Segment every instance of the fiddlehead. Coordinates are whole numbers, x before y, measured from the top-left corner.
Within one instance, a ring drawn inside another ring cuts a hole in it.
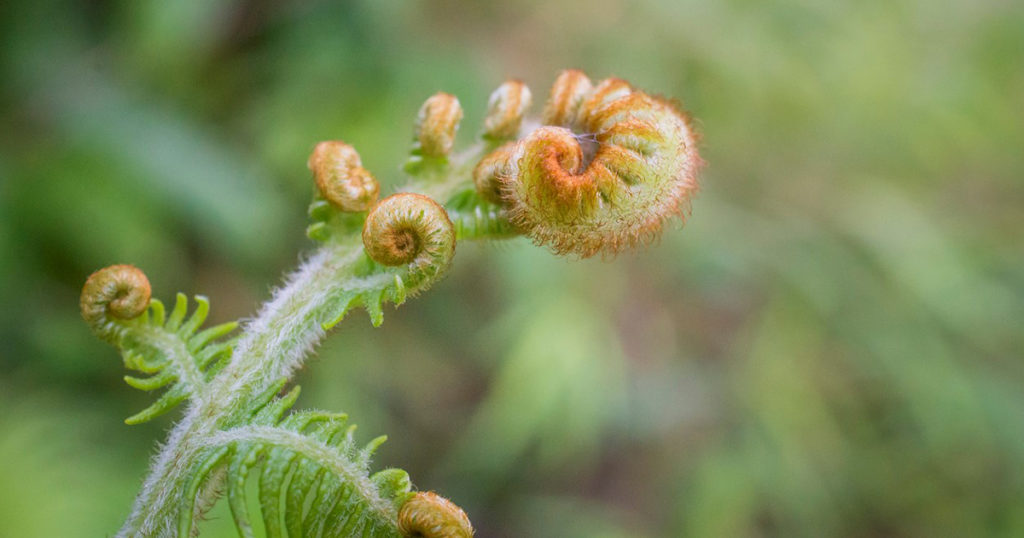
[[[551,89],[549,97],[542,114],[542,122],[546,125],[569,127],[577,122],[579,108],[583,101],[592,91],[592,85],[590,79],[580,70],[565,70],[560,73]]]
[[[406,166],[407,172],[416,174],[426,166],[442,166],[448,163],[448,157],[453,148],[457,130],[463,116],[463,111],[458,99],[450,94],[439,92],[426,100],[418,113],[412,155]]]
[[[483,138],[497,141],[512,140],[516,138],[520,129],[525,111],[529,108],[532,102],[532,95],[529,89],[523,82],[516,80],[511,80],[505,82],[492,93],[489,99],[488,110],[484,123]]]
[[[151,287],[148,279],[142,271],[132,265],[114,265],[98,270],[89,276],[83,288],[80,298],[80,308],[82,316],[97,336],[116,345],[127,322],[141,316],[149,306],[151,295]]]
[[[406,266],[412,275],[427,277],[433,276],[446,269],[454,255],[455,241],[452,225],[444,208],[426,196],[410,193],[399,193],[383,200],[369,213],[361,236],[367,253],[374,261],[387,266]]]
[[[410,498],[401,508],[398,518],[399,528],[405,536],[418,536],[426,538],[471,538],[474,533],[471,523],[463,510],[447,499],[432,492],[419,492]]]
[[[322,323],[324,329],[334,327],[355,305],[365,307],[375,327],[383,322],[383,303],[389,300],[399,306],[406,298],[428,287],[443,275],[448,268],[454,255],[456,238],[454,227],[445,209],[427,196],[413,193],[398,193],[384,199],[371,209],[364,222],[361,234],[365,263],[355,264],[352,282],[332,293],[328,303],[327,314]],[[351,252],[351,245],[341,245],[358,258],[360,253]]]
[[[353,147],[341,141],[325,141],[318,143],[308,161],[308,166],[313,173],[316,186],[320,195],[339,210],[347,212],[367,211],[376,201],[379,191],[379,184],[372,174],[362,166],[361,158]]]
[[[210,302],[203,296],[194,297],[198,307],[187,319],[187,297],[178,293],[172,312],[167,316],[163,303],[150,297],[150,285],[144,273],[135,267],[115,264],[91,275],[83,288],[80,302],[82,314],[97,335],[111,343],[121,351],[126,367],[150,375],[146,377],[124,376],[126,383],[138,389],[148,391],[169,387],[161,397],[149,407],[125,420],[129,424],[138,424],[159,416],[196,393],[230,360],[234,339],[219,340],[237,327],[237,322],[226,323],[197,332],[208,314]]]
[[[482,198],[494,204],[503,205],[503,181],[515,174],[512,158],[518,145],[510,142],[501,146],[481,159],[473,171],[473,178],[476,190]]]
[[[624,80],[608,79],[595,86],[580,71],[564,71],[552,89],[543,119],[554,126],[537,128],[511,148],[500,148],[486,159],[491,175],[501,184],[500,191],[513,223],[524,233],[558,253],[574,253],[586,258],[597,253],[611,253],[653,240],[657,236],[667,220],[675,216],[684,217],[697,186],[696,173],[701,164],[696,148],[696,137],[685,116],[669,103],[632,89]],[[489,183],[477,181],[482,193],[495,190]]]
[[[343,233],[359,226],[360,218],[352,214],[366,211],[377,202],[379,191],[379,184],[372,174],[363,167],[359,154],[352,146],[340,141],[324,141],[316,145],[308,160],[307,165],[312,172],[316,191],[308,211],[313,221],[307,229],[306,234],[312,239],[326,241],[332,234]]]

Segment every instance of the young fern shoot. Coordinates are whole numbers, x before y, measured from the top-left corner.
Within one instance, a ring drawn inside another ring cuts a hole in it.
[[[461,154],[452,152],[463,111],[456,97],[438,92],[419,110],[404,190],[378,201],[379,184],[351,146],[338,140],[318,143],[308,161],[316,186],[307,234],[320,245],[250,321],[200,329],[210,305],[202,296],[190,317],[186,297],[180,293],[169,316],[161,302],[151,298],[148,278],[136,267],[118,264],[98,271],[88,278],[81,295],[81,313],[94,332],[120,350],[126,366],[149,377],[125,376],[128,384],[145,391],[168,388],[152,406],[126,420],[129,424],[145,422],[185,401],[185,411],[160,448],[119,536],[195,536],[198,520],[225,493],[240,536],[253,536],[256,517],[269,537],[380,536],[469,537],[474,533],[468,517],[457,505],[432,492],[413,492],[408,474],[398,468],[370,472],[369,459],[384,437],[359,445],[345,415],[311,411],[289,412],[299,396],[298,386],[284,391],[291,377],[328,331],[357,306],[366,310],[374,327],[382,324],[384,303],[400,304],[440,279],[451,265],[458,240],[494,240],[523,235],[559,254],[607,255],[651,241],[670,219],[687,215],[701,165],[694,133],[685,115],[668,102],[648,95],[615,78],[594,85],[581,71],[561,72],[552,90],[539,125],[523,122],[532,94],[521,81],[507,81],[492,94],[480,140]],[[245,493],[250,480],[255,481],[260,509],[252,515]]]

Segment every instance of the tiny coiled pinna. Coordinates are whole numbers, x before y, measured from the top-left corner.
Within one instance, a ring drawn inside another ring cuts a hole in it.
[[[456,133],[460,122],[463,116],[463,111],[458,99],[450,94],[439,92],[427,99],[422,106],[418,114],[416,128],[416,152],[425,157],[432,158],[446,158],[453,148]]]
[[[488,111],[484,121],[484,138],[494,140],[511,140],[516,138],[522,123],[524,113],[532,103],[532,95],[529,89],[523,82],[516,80],[509,80],[497,88],[490,96],[488,106]]]
[[[510,142],[499,147],[482,158],[473,170],[473,179],[477,191],[482,198],[492,203],[499,205],[503,203],[502,192],[502,180],[515,172],[510,166],[512,154],[516,147],[515,143]]]
[[[332,205],[339,210],[347,212],[356,212],[365,211],[377,201],[379,190],[379,184],[372,174],[362,166],[359,154],[352,146],[340,141],[325,141],[317,144],[309,158],[307,165],[313,173],[316,186],[320,194]]]
[[[590,80],[581,70],[565,70],[560,73],[550,91],[549,97],[542,114],[542,122],[546,125],[569,127],[577,121],[576,115],[583,100],[592,90],[592,84]]]
[[[500,185],[501,198],[508,207],[511,220],[520,231],[558,253],[574,253],[584,258],[599,253],[609,254],[653,240],[671,217],[684,217],[697,186],[697,172],[702,162],[696,149],[697,138],[686,117],[670,103],[633,89],[622,79],[607,79],[594,86],[580,71],[564,71],[556,81],[542,118],[549,125],[536,129],[510,149],[502,148],[484,158]]]
[[[397,193],[382,200],[370,210],[364,225],[362,238],[367,255],[376,262],[386,266],[406,266],[412,279],[406,284],[415,285],[420,278],[431,278],[445,271],[454,256],[456,239],[453,225],[445,209],[428,196],[414,193]]]
[[[109,341],[117,340],[117,320],[130,320],[138,317],[144,313],[149,305],[151,297],[151,287],[147,277],[140,269],[130,265],[112,265],[97,271],[90,275],[84,285],[80,298],[80,309],[83,318],[97,335]]]
[[[399,530],[407,537],[438,538],[471,538],[474,533],[470,520],[462,509],[447,499],[432,492],[418,492],[401,506],[398,517]]]

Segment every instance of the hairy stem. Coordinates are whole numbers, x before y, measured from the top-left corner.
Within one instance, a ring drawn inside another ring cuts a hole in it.
[[[393,280],[393,276],[383,272],[361,277],[356,270],[364,261],[364,249],[357,233],[333,238],[316,251],[288,276],[285,284],[245,327],[228,366],[207,384],[201,384],[184,416],[173,428],[154,460],[130,514],[117,536],[173,536],[179,526],[180,508],[191,500],[181,498],[181,492],[187,491],[190,472],[204,455],[210,439],[221,431],[244,423],[244,415],[253,398],[282,378],[291,376],[325,335],[323,324],[336,314],[340,302],[358,292],[381,289]],[[427,193],[443,202],[471,181],[472,165],[487,147],[479,145],[453,158],[448,168],[422,181],[411,184],[402,190]]]
[[[246,325],[244,336],[237,347],[230,365],[213,379],[196,398],[171,433],[155,459],[131,513],[117,536],[167,536],[174,535],[182,499],[178,495],[186,489],[187,476],[201,455],[205,440],[218,430],[231,426],[247,408],[250,399],[265,390],[275,381],[294,372],[325,333],[321,326],[332,300],[349,290],[376,286],[384,276],[360,278],[352,271],[363,255],[361,244],[350,242],[344,243],[329,243],[318,250],[294,272],[254,319]]]

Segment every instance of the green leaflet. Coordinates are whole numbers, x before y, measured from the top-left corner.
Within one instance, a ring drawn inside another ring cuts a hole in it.
[[[311,221],[305,232],[309,238],[318,241],[324,242],[335,236],[344,236],[351,233],[360,231],[367,212],[344,212],[331,205],[320,193],[316,191],[307,211]]]
[[[140,390],[151,391],[169,386],[162,396],[150,406],[125,420],[126,424],[139,424],[150,420],[168,411],[200,390],[230,360],[235,338],[223,338],[237,327],[237,322],[226,323],[198,331],[209,311],[209,301],[203,296],[195,296],[196,309],[188,316],[188,302],[185,294],[177,293],[174,307],[168,317],[161,301],[153,299],[145,313],[123,328],[117,341],[126,368],[150,375],[142,377],[125,376],[126,383]]]
[[[360,447],[354,439],[355,425],[347,425],[347,415],[312,411],[297,412],[281,419],[285,412],[294,404],[299,392],[298,386],[282,397],[273,397],[287,382],[283,379],[259,397],[249,420],[210,436],[204,456],[195,467],[189,487],[185,492],[179,535],[183,537],[191,536],[194,531],[193,513],[197,496],[206,481],[219,469],[226,469],[224,488],[239,535],[245,537],[255,536],[254,521],[260,520],[267,537],[347,537],[351,536],[398,537],[397,510],[411,495],[408,473],[399,469],[387,469],[370,475],[369,459],[386,437],[381,436]],[[246,491],[250,480],[257,480],[259,514],[251,513]]]
[[[498,239],[516,237],[517,233],[508,218],[507,210],[501,207],[482,199],[473,186],[468,186],[451,197],[445,205],[455,229],[457,239]]]

